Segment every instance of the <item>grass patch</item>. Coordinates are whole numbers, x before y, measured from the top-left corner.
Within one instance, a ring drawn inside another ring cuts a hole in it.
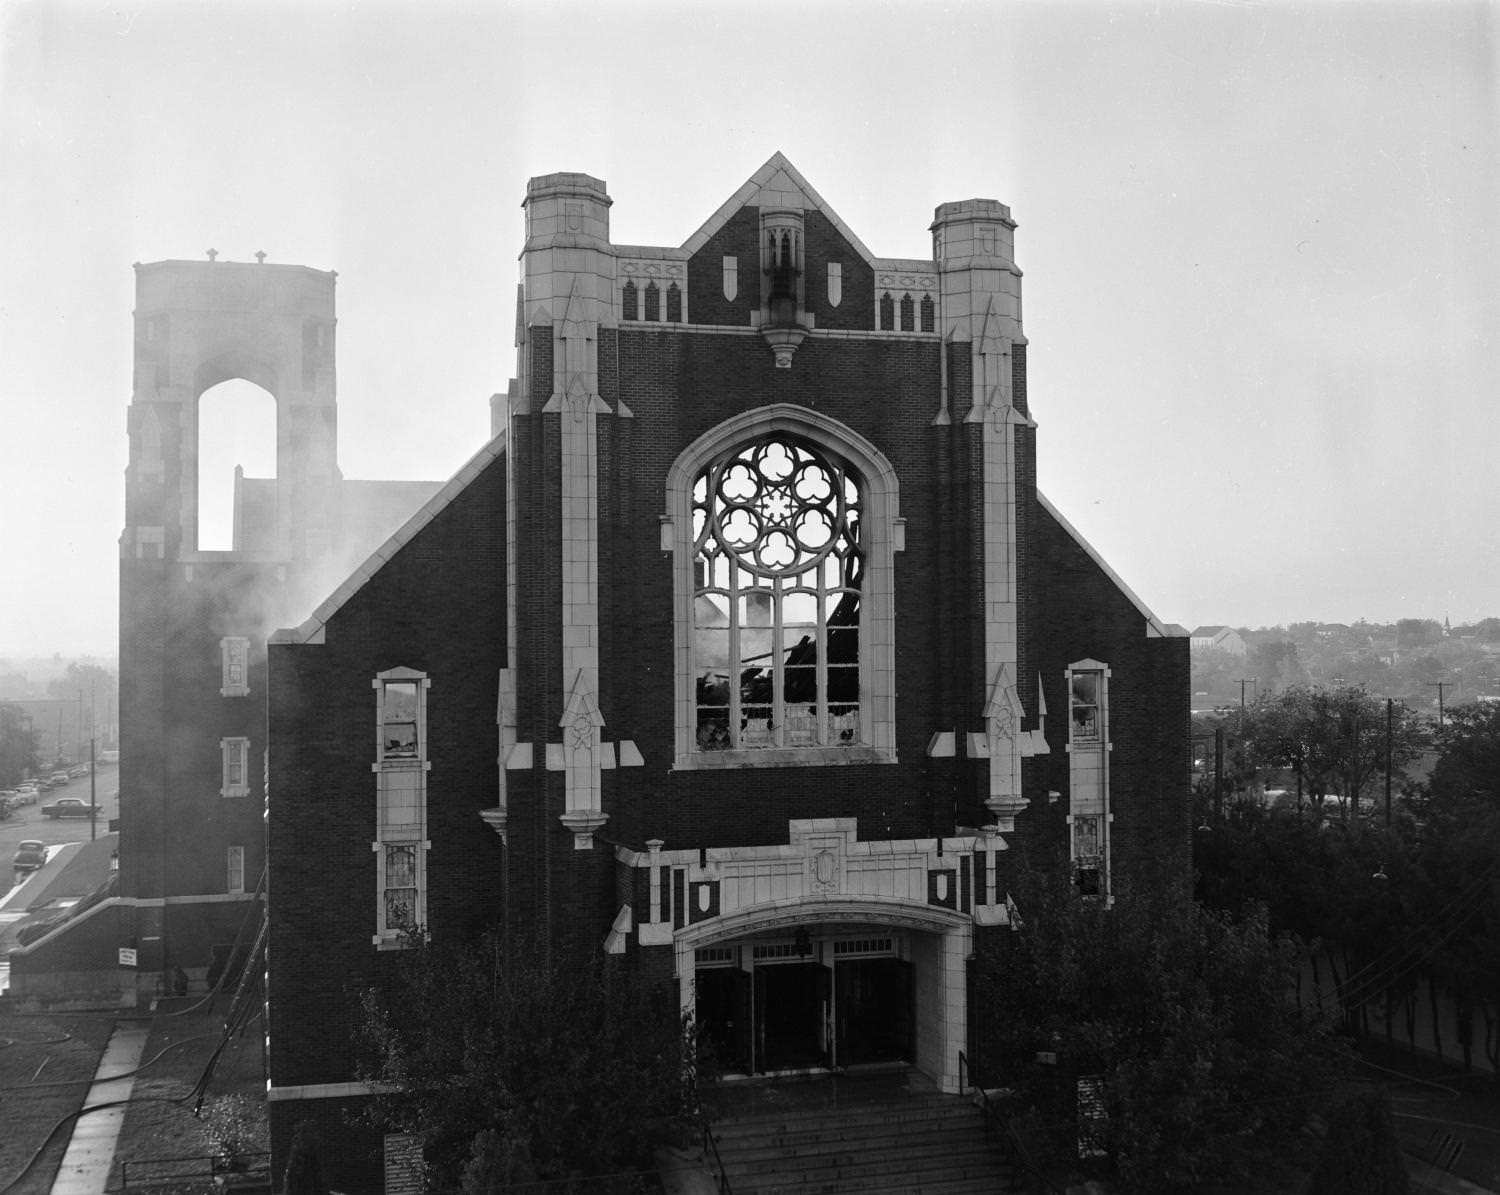
[[[26,1014],[7,1009],[0,1012],[0,1120],[5,1125],[0,1137],[0,1188],[12,1195],[48,1195],[73,1127],[70,1117],[81,1107],[114,1024],[111,1018],[62,1014]]]
[[[203,1111],[213,1098],[231,1094],[246,1096],[251,1113],[253,1151],[267,1150],[262,1039],[257,1019],[242,1033],[224,1041],[223,1032],[228,1000],[221,996],[213,1009],[197,1008],[178,1014],[163,1010],[149,1016],[151,1031],[134,1081],[107,1186],[114,1191],[122,1185],[122,1162],[129,1161],[132,1184],[149,1176],[148,1160],[212,1155],[215,1151],[206,1121],[195,1113],[195,1090],[217,1050],[219,1055],[208,1083]],[[136,1014],[26,1014],[0,1010],[0,1190],[9,1195],[49,1195],[72,1131],[72,1116],[82,1105],[116,1022],[141,1019]],[[208,1190],[208,1182],[199,1182],[196,1189]]]
[[[252,1152],[261,1153],[269,1149],[264,1097],[263,1041],[257,1018],[242,1033],[222,1040],[227,998],[220,997],[213,1012],[202,1008],[183,1014],[164,1012],[153,1018],[152,1029],[135,1084],[108,1183],[112,1190],[122,1185],[122,1162],[129,1162],[132,1184],[156,1170],[169,1171],[173,1168],[147,1166],[153,1159],[203,1157],[216,1153],[205,1114],[214,1098],[230,1095],[245,1096],[252,1113]],[[195,1088],[219,1049],[200,1114],[195,1115]],[[256,1158],[257,1165],[265,1166],[266,1158]]]

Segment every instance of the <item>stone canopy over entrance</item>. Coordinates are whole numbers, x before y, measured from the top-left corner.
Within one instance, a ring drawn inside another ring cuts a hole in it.
[[[654,841],[647,852],[617,851],[621,865],[648,870],[647,899],[638,919],[623,909],[609,946],[624,949],[622,927],[634,922],[641,947],[671,947],[682,1008],[693,1015],[723,1069],[745,1073],[842,1068],[870,1063],[909,1062],[946,1090],[960,1090],[959,1053],[967,1045],[966,969],[974,924],[1005,924],[1005,896],[995,889],[995,856],[1004,843],[994,832],[940,839],[859,841],[855,818],[791,820],[787,845],[666,852]]]

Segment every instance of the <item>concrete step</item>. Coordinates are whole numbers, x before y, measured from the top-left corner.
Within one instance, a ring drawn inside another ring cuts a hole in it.
[[[971,1101],[965,1097],[941,1095],[910,1096],[895,1104],[858,1104],[846,1107],[790,1109],[721,1118],[715,1121],[715,1130],[728,1138],[743,1135],[763,1135],[769,1132],[788,1134],[811,1132],[829,1126],[847,1126],[882,1130],[920,1123],[978,1123],[980,1114]]]
[[[861,1192],[919,1195],[994,1195],[1015,1190],[1002,1150],[985,1135],[979,1111],[966,1098],[908,1092],[888,1102],[832,1107],[781,1108],[723,1119],[713,1126],[720,1156],[735,1195],[850,1195]]]
[[[982,1173],[955,1175],[944,1173],[899,1173],[888,1171],[878,1175],[843,1175],[832,1178],[820,1177],[802,1181],[787,1179],[742,1182],[731,1179],[733,1195],[870,1195],[877,1192],[881,1195],[1017,1195],[1023,1188],[1013,1183],[1008,1170],[992,1169]]]
[[[900,1137],[866,1138],[836,1138],[826,1141],[802,1141],[794,1146],[779,1146],[771,1141],[746,1140],[732,1147],[736,1165],[777,1169],[799,1164],[806,1159],[829,1158],[864,1158],[872,1152],[883,1153],[899,1150],[906,1155],[969,1153],[988,1155],[994,1151],[992,1145],[980,1134],[907,1134]],[[724,1154],[724,1143],[720,1140],[717,1153]]]
[[[786,1173],[729,1174],[731,1189],[739,1195],[763,1195],[768,1192],[861,1192],[886,1190],[890,1184],[902,1187],[953,1186],[974,1186],[994,1192],[1010,1190],[1010,1169],[992,1159],[976,1159],[967,1163],[917,1158],[886,1158],[877,1164],[859,1165],[836,1165]]]

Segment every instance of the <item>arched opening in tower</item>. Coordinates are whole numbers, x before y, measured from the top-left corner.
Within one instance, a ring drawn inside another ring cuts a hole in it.
[[[197,548],[201,551],[248,551],[274,547],[276,533],[277,403],[268,390],[243,379],[231,379],[207,389],[198,400]]]

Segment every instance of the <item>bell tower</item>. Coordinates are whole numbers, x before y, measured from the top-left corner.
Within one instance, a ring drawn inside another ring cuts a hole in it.
[[[118,945],[137,948],[137,969],[120,984],[149,992],[160,976],[184,972],[197,979],[210,959],[231,950],[263,865],[266,634],[306,601],[306,589],[323,583],[316,561],[331,558],[342,514],[336,449],[334,273],[301,266],[221,261],[211,252],[208,260],[136,264],[133,391],[128,413],[129,457],[126,472],[126,520],[120,543],[121,788],[119,866],[120,895],[133,900]],[[200,400],[215,385],[238,378],[258,386],[273,398],[276,411],[276,479],[236,479],[236,539],[229,551],[202,551],[199,532]]]
[[[329,542],[337,516],[334,273],[293,265],[267,265],[259,254],[257,263],[167,261],[136,265],[134,384],[128,419],[130,441],[126,522],[121,548],[124,559],[191,560],[199,551],[199,398],[218,383],[240,378],[260,386],[274,398],[277,411],[277,476],[272,509],[265,517],[274,529],[258,552],[287,562],[315,555]]]

